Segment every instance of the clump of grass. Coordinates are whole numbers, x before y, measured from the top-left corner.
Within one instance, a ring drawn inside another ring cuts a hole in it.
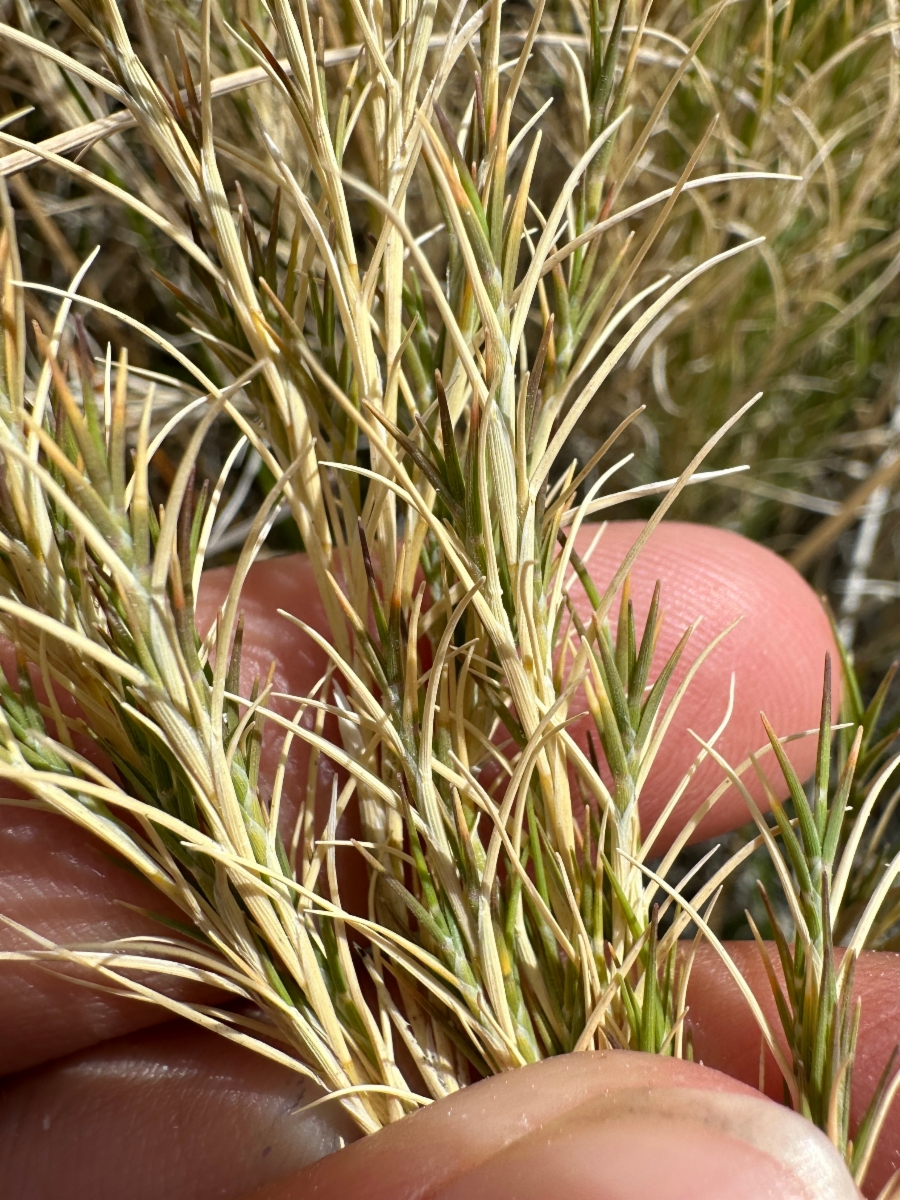
[[[584,37],[574,42],[582,106],[577,160],[546,203],[534,191],[542,129],[519,114],[540,45],[567,45],[566,13],[537,9],[519,26],[498,3],[447,10],[423,1],[376,17],[355,5],[346,13],[352,46],[332,17],[279,3],[244,20],[207,0],[163,53],[138,56],[115,0],[62,2],[88,51],[67,57],[32,32],[16,43],[119,105],[166,180],[162,197],[3,131],[19,169],[36,159],[117,201],[168,238],[189,266],[181,283],[163,280],[196,339],[190,353],[143,322],[82,293],[89,258],[66,289],[24,284],[10,203],[4,201],[0,625],[20,654],[17,686],[2,682],[2,775],[43,805],[92,830],[181,910],[182,922],[157,939],[85,951],[42,945],[34,955],[92,964],[107,983],[146,997],[147,988],[127,973],[141,966],[211,983],[257,1004],[261,1017],[158,998],[173,1010],[314,1077],[369,1132],[472,1080],[562,1052],[613,1046],[689,1056],[685,1000],[691,957],[678,942],[693,921],[702,929],[723,879],[763,842],[783,862],[768,826],[689,897],[690,877],[670,883],[678,855],[728,782],[688,822],[655,872],[646,863],[690,776],[650,831],[640,829],[638,799],[678,703],[711,646],[699,650],[679,687],[669,687],[693,631],[654,678],[659,594],[641,631],[628,600],[628,573],[644,542],[746,408],[730,416],[674,479],[602,492],[626,460],[604,461],[638,414],[628,414],[583,468],[559,460],[568,436],[640,339],[706,274],[759,245],[744,239],[678,274],[638,287],[638,276],[686,188],[722,185],[694,176],[706,139],[675,183],[642,203],[652,214],[636,245],[620,229],[637,211],[616,207],[625,185],[646,173],[645,151],[723,6],[709,10],[645,121],[631,107],[636,64],[646,51],[648,8],[632,28],[624,2],[607,15],[594,2]],[[330,626],[327,637],[285,613],[327,655],[328,669],[291,721],[274,710],[271,676],[241,693],[241,588],[283,504],[308,554]],[[96,361],[72,309],[83,304],[152,341],[202,391],[163,507],[150,504],[149,462],[189,408],[151,437],[155,389],[146,389],[130,467],[127,454],[131,374],[126,356]],[[206,639],[195,629],[194,600],[236,448],[211,491],[194,489],[197,458],[214,422],[231,421],[273,480],[240,551],[229,596]],[[828,886],[808,898],[801,868],[832,853],[817,802],[801,842],[779,818],[805,922],[792,969],[830,998],[835,954],[820,911]],[[585,519],[623,502],[663,496],[605,592],[595,590],[574,542]],[[283,840],[284,762],[298,737],[340,769],[329,797],[311,780],[291,839]],[[367,912],[346,908],[336,852],[340,820],[352,804],[361,818],[356,848],[370,876]],[[282,762],[271,779],[260,768],[264,724],[284,731]],[[782,1068],[793,1090],[824,1042],[817,1031]],[[58,298],[56,318],[26,331],[27,291]],[[847,1125],[819,1103],[800,1106],[843,1144]],[[854,1050],[838,1000],[821,1017],[841,1025],[840,1068]],[[571,733],[583,692],[594,733],[586,748]],[[93,740],[111,766],[102,770],[76,749],[74,732]],[[255,89],[220,121],[217,99],[238,85]],[[398,1039],[413,1058],[422,1085],[406,1080],[396,1058]],[[743,168],[731,173],[746,188],[761,176],[782,188],[784,176]],[[586,620],[569,599],[579,578],[591,604]],[[239,121],[254,150],[228,136],[228,120]],[[64,715],[57,690],[77,701],[79,717]],[[226,188],[224,162],[242,178]]]

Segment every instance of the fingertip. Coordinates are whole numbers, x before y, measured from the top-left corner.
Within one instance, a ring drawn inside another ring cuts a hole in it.
[[[813,1125],[714,1071],[669,1058],[618,1051],[561,1056],[481,1082],[254,1195],[252,1200],[294,1200],[313,1195],[329,1200],[364,1194],[368,1200],[494,1200],[499,1196],[536,1200],[559,1194],[575,1200],[684,1200],[715,1195],[716,1200],[854,1200],[856,1191],[835,1149]]]
[[[695,1054],[700,1061],[745,1083],[756,1086],[760,1077],[761,1036],[758,1024],[719,954],[711,946],[703,945],[695,956],[687,997]],[[854,995],[861,1003],[857,1048],[853,1068],[850,1121],[851,1133],[854,1137],[894,1049],[900,1042],[900,954],[872,950],[861,954],[854,971]],[[877,1196],[900,1167],[900,1095],[894,1100],[874,1152],[863,1190],[866,1196]],[[760,953],[753,942],[732,942],[725,946],[783,1045],[779,1016]],[[767,1051],[762,1062],[766,1093],[775,1099],[783,1099],[782,1078],[773,1057]],[[776,957],[775,971],[781,974]]]
[[[826,653],[832,656],[834,711],[839,711],[840,687],[838,659],[830,624],[818,597],[794,568],[769,550],[731,531],[680,522],[663,522],[652,534],[631,571],[631,593],[639,630],[643,627],[657,580],[661,581],[663,621],[654,661],[654,674],[659,672],[689,625],[700,622],[669,686],[671,696],[701,650],[734,623],[738,622],[703,662],[680,705],[641,796],[645,829],[654,821],[700,752],[694,733],[708,740],[726,716],[734,676],[734,705],[727,725],[715,748],[734,768],[767,742],[759,712],[764,712],[778,737],[818,728]],[[601,586],[608,582],[643,528],[643,522],[611,522],[603,532],[590,559],[590,573]],[[698,768],[669,824],[669,840],[726,775],[711,758]],[[700,826],[695,838],[709,837],[746,823],[751,818],[740,795],[731,787]],[[815,738],[809,737],[788,744],[787,755],[801,779],[808,777],[815,765]],[[784,782],[770,753],[760,763],[776,794],[785,794]],[[756,804],[767,808],[764,786],[750,770],[743,777]],[[578,548],[586,550],[597,529],[582,530]],[[578,605],[587,610],[587,601],[580,589],[572,589]]]

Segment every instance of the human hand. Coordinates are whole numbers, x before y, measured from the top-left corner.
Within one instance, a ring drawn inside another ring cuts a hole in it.
[[[490,1194],[530,1200],[564,1187],[568,1198],[714,1197],[822,1197],[850,1195],[823,1138],[808,1124],[722,1076],[690,1065],[619,1052],[558,1059],[482,1083],[310,1168],[307,1163],[357,1136],[351,1123],[332,1104],[294,1115],[314,1094],[299,1076],[182,1022],[156,1025],[167,1014],[39,970],[5,964],[0,969],[0,1070],[13,1071],[0,1094],[0,1178],[16,1200],[107,1200],[239,1198],[262,1186],[269,1200],[354,1196],[453,1200]],[[705,663],[688,692],[642,798],[642,817],[648,826],[697,752],[690,728],[706,738],[724,715],[732,670],[736,676],[735,709],[718,749],[735,764],[764,740],[757,712],[764,709],[779,735],[816,726],[829,628],[813,594],[783,562],[732,534],[671,524],[656,532],[632,573],[632,590],[640,619],[656,577],[662,578],[665,619],[658,652],[661,659],[691,621],[702,615],[697,650],[741,613],[745,618]],[[57,816],[6,808],[0,837],[0,911],[57,943],[88,942],[158,932],[157,925],[121,903],[161,911],[160,899],[109,861],[98,846]],[[275,690],[300,693],[321,674],[322,658],[274,613],[279,606],[322,624],[311,578],[301,559],[280,559],[258,564],[246,587],[245,673],[279,662]],[[698,1057],[749,1083],[758,1076],[759,1036],[745,1005],[708,949],[695,965],[689,1003]],[[871,955],[859,965],[863,1015],[854,1097],[858,1117],[900,1032],[900,955]],[[597,580],[608,579],[637,530],[623,523],[608,527],[590,563]],[[900,1163],[900,1104],[891,1115],[869,1182],[877,1189]],[[747,822],[743,800],[730,792],[707,818],[701,833],[711,836]],[[709,761],[693,780],[674,825],[711,790],[721,775]],[[199,605],[207,624],[228,587],[227,572],[211,572]],[[731,947],[761,999],[767,987],[752,946]],[[791,756],[801,776],[811,773],[815,751],[812,739],[791,744]],[[297,745],[285,794],[305,784],[308,756]],[[215,1003],[215,997],[194,992],[187,998]],[[22,944],[3,931],[3,945]]]

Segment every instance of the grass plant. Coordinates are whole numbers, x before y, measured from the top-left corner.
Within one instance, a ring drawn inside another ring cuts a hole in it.
[[[857,733],[841,734],[839,781],[831,783],[831,716],[826,699],[811,801],[772,738],[793,802],[705,880],[677,879],[679,854],[718,797],[755,765],[735,767],[651,871],[651,855],[689,774],[652,830],[641,830],[637,802],[681,698],[707,653],[688,630],[658,676],[651,670],[661,617],[659,593],[641,629],[628,599],[628,573],[650,532],[694,482],[732,477],[731,469],[701,470],[758,399],[721,413],[670,479],[630,479],[623,447],[645,416],[638,406],[619,413],[587,462],[568,462],[571,439],[668,326],[673,339],[725,289],[758,289],[758,271],[775,272],[766,223],[737,215],[758,191],[786,228],[817,205],[813,168],[764,153],[768,115],[798,71],[815,18],[790,6],[767,24],[761,100],[740,143],[699,52],[733,30],[734,6],[717,4],[693,15],[689,42],[666,32],[680,6],[614,5],[457,6],[414,0],[378,7],[203,2],[199,9],[141,7],[135,28],[114,0],[60,1],[67,46],[57,45],[41,11],[20,0],[17,23],[0,29],[12,53],[32,61],[62,130],[38,142],[12,132],[27,113],[3,118],[4,175],[27,208],[26,168],[53,173],[121,208],[157,257],[157,294],[188,326],[187,338],[91,294],[92,250],[65,286],[25,280],[11,197],[3,190],[0,532],[0,626],[17,651],[18,677],[0,684],[0,775],[28,798],[92,831],[182,913],[155,938],[87,948],[38,944],[31,957],[93,966],[101,984],[149,999],[140,968],[215,984],[262,1014],[155,998],[170,1009],[316,1079],[369,1133],[477,1078],[560,1053],[614,1047],[690,1056],[685,1000],[695,930],[718,944],[707,919],[725,881],[761,845],[769,850],[791,910],[793,931],[772,920],[785,983],[772,974],[788,1055],[745,986],[794,1106],[829,1132],[859,1179],[893,1091],[887,1080],[855,1145],[846,1119],[856,1028],[850,988],[857,950],[890,927],[897,860],[860,859],[863,834],[896,765],[874,735],[888,686],[867,709],[851,689]],[[327,657],[329,668],[289,720],[274,709],[271,676],[241,692],[241,586],[283,513],[309,557],[329,624],[328,636],[285,614]],[[243,447],[248,477],[269,482],[249,518],[228,597],[208,637],[197,633],[193,600]],[[601,595],[574,543],[589,517],[657,497],[644,530]],[[285,763],[296,738],[339,768],[331,793],[284,797]],[[358,856],[370,880],[366,912],[343,905],[340,822],[351,807],[359,813]],[[700,129],[676,175],[657,180],[655,142],[672,139],[690,95]],[[562,120],[540,97],[569,82],[567,171],[547,171],[543,135]],[[95,353],[98,322],[154,349],[153,366],[136,373],[126,351]],[[195,487],[203,446],[226,426],[237,436],[217,480]],[[154,503],[152,465],[170,437],[178,442],[163,504]],[[265,724],[284,733],[282,763],[271,778],[260,769]],[[157,383],[193,395],[159,426]],[[570,727],[585,706],[594,729],[585,749]],[[578,579],[591,601],[586,621],[569,598]],[[878,54],[896,32],[894,16],[870,39]],[[706,170],[712,147],[728,148],[726,169]],[[845,812],[853,788],[863,802],[851,830]],[[692,663],[682,683],[669,686],[681,659]],[[850,939],[838,964],[835,929]],[[281,817],[299,807],[292,835]]]

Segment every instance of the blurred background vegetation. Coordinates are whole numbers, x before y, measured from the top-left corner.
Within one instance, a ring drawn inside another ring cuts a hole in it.
[[[632,283],[635,294],[665,274],[677,275],[740,238],[763,234],[763,249],[731,260],[703,277],[648,332],[602,394],[570,445],[571,456],[586,461],[609,429],[639,403],[648,406],[635,425],[633,475],[641,480],[676,474],[690,455],[747,397],[762,389],[764,398],[734,437],[721,445],[715,466],[744,461],[753,469],[729,485],[690,490],[680,503],[679,516],[735,528],[796,560],[841,616],[863,678],[879,678],[895,653],[900,594],[895,445],[900,437],[900,136],[900,28],[895,0],[735,0],[726,6],[676,90],[614,212],[674,183],[715,120],[694,177],[747,168],[794,173],[797,183],[731,183],[683,195]],[[26,278],[62,286],[95,244],[103,249],[89,276],[89,292],[186,342],[196,341],[160,275],[191,292],[181,256],[136,217],[62,173],[41,167],[11,177]],[[6,41],[0,50],[0,104],[4,113],[34,106],[12,129],[36,141],[106,114],[108,101],[46,60]],[[546,70],[545,87],[531,82],[534,111],[553,97],[540,165],[548,190],[578,156],[575,55],[588,23],[572,28],[572,6],[564,6],[565,22],[537,48]],[[711,8],[707,0],[656,0],[635,72],[632,122],[642,125]],[[196,30],[198,6],[159,0],[155,6],[122,4],[134,41],[146,48],[162,79],[178,53],[171,30]],[[163,168],[134,135],[123,134],[89,148],[90,166],[158,199],[171,190]],[[2,20],[24,31],[36,30],[87,62],[96,56],[56,2],[3,0]],[[98,345],[126,343],[134,364],[167,370],[143,338],[93,313],[86,322]],[[237,174],[246,99],[237,96],[217,108],[222,143]],[[644,218],[639,216],[609,230],[610,254]],[[222,36],[219,53],[222,72],[245,66]],[[330,45],[340,37],[341,5],[327,16]],[[253,18],[252,3],[236,0],[233,24]],[[46,318],[40,296],[31,295],[32,316]],[[271,201],[250,195],[250,209]]]

